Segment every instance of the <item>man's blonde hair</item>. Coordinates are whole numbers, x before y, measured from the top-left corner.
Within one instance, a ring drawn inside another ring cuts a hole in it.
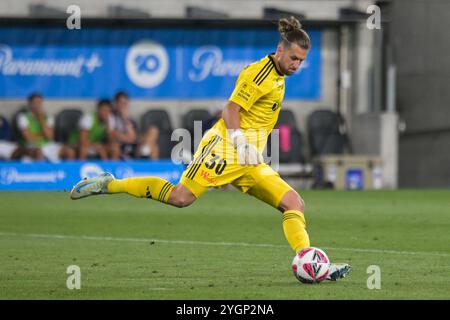
[[[278,28],[281,37],[280,41],[285,47],[290,46],[291,42],[296,44],[303,49],[307,50],[311,47],[311,43],[310,39],[308,35],[302,28],[302,26],[298,19],[292,16],[289,18],[283,18],[278,21]]]

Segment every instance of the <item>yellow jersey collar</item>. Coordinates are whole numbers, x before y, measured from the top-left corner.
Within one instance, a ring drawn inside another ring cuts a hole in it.
[[[267,56],[271,62],[273,64],[274,68],[278,74],[278,75],[283,76],[285,75],[278,69],[276,64],[272,56],[273,54],[274,56],[275,52],[272,53],[271,53]]]

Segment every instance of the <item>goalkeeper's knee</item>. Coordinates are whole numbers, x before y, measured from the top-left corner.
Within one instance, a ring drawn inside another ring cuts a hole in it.
[[[192,192],[183,185],[179,184],[174,187],[174,188],[169,198],[169,203],[177,207],[181,208],[186,207],[193,203],[196,199],[196,198]]]
[[[283,196],[283,197],[280,203],[279,208],[281,211],[294,210],[302,212],[305,212],[305,203],[301,196],[294,190],[293,189],[289,191]]]

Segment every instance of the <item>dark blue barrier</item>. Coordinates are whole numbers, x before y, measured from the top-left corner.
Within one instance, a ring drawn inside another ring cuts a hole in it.
[[[103,172],[109,172],[115,175],[116,178],[122,178],[140,176],[157,176],[165,179],[174,184],[178,182],[185,167],[181,164],[174,164],[170,161],[68,161],[59,163],[39,162],[26,163],[18,162],[0,162],[0,190],[65,190],[69,191],[74,184],[84,177],[93,177]]]

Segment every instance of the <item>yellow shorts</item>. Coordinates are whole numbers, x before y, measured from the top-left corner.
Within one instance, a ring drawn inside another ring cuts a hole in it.
[[[220,134],[211,130],[203,138],[194,156],[194,159],[183,173],[180,182],[186,187],[198,198],[209,188],[214,187],[218,187],[231,184],[242,192],[252,195],[277,208],[286,192],[293,190],[268,164],[262,164],[254,166],[244,166],[236,162],[236,155],[233,145],[229,142],[225,141]]]

